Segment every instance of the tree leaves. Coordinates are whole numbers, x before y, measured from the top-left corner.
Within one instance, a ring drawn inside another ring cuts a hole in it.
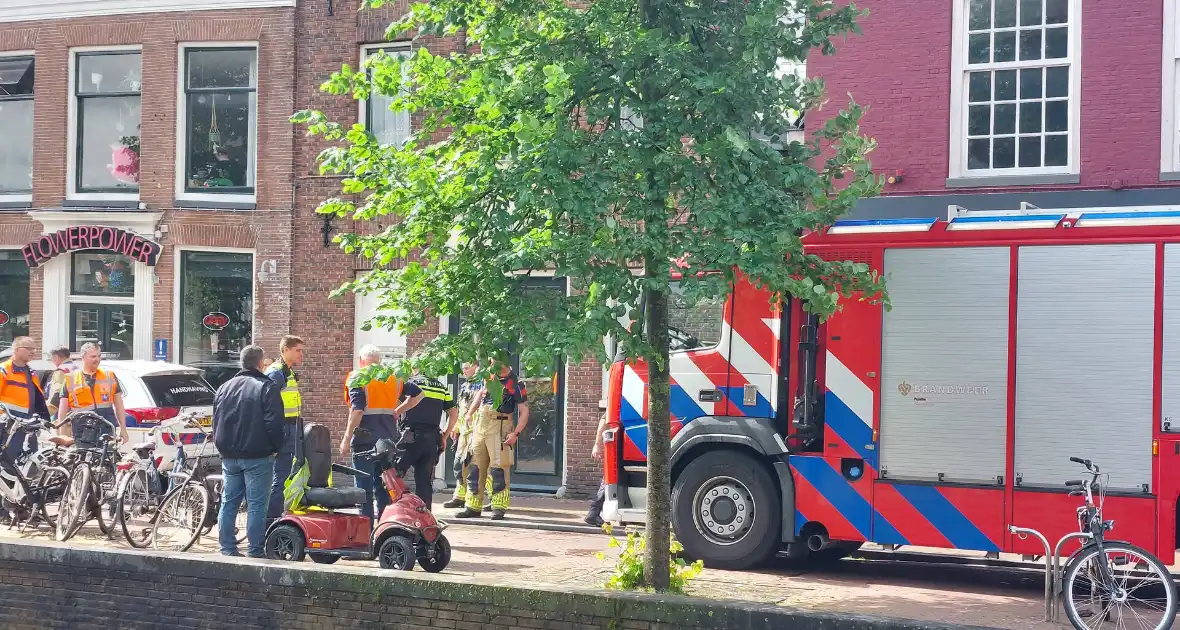
[[[374,271],[344,287],[379,295],[380,326],[409,331],[422,326],[428,316],[463,315],[463,330],[439,337],[410,362],[437,374],[514,344],[528,368],[547,370],[555,353],[606,360],[603,336],[620,339],[628,356],[651,354],[639,327],[629,327],[644,290],[668,293],[672,275],[666,269],[641,277],[639,260],[683,260],[684,300],[722,296],[739,270],[777,294],[804,298],[809,310],[826,317],[836,309],[839,294],[883,299],[881,281],[863,265],[821,259],[803,251],[800,234],[831,223],[880,186],[866,158],[874,143],[858,131],[863,108],[854,103],[809,124],[809,139],[789,141],[779,152],[752,134],[785,139],[792,130],[792,112],[812,112],[824,101],[822,81],[778,73],[783,59],[803,61],[813,49],[831,55],[835,39],[855,32],[856,7],[825,0],[698,0],[660,4],[653,28],[640,28],[638,0],[602,0],[575,6],[563,0],[434,0],[414,5],[387,33],[464,37],[465,50],[437,54],[418,44],[412,56],[373,55],[357,70],[345,66],[324,83],[325,92],[363,100],[374,92],[393,97],[392,109],[415,113],[413,135],[404,146],[381,145],[363,126],[342,127],[315,111],[300,112],[291,119],[331,142],[319,158],[322,171],[342,175],[342,199],[325,200],[318,212],[382,222],[388,228],[338,237],[342,248],[373,260]],[[529,275],[570,277],[571,294],[563,298],[526,290]],[[400,269],[389,266],[411,252],[418,257]]]

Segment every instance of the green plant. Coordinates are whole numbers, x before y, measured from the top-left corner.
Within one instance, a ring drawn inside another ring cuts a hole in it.
[[[646,549],[646,536],[628,530],[625,540],[613,535],[610,524],[603,527],[611,535],[608,547],[621,549],[614,571],[609,580],[603,585],[607,588],[618,590],[654,590],[644,581],[644,557]],[[683,545],[672,536],[669,543],[669,583],[667,591],[685,595],[689,581],[699,575],[703,569],[703,563],[699,560],[690,563],[678,555],[683,549]],[[596,555],[600,559],[605,559],[606,553],[600,552]]]

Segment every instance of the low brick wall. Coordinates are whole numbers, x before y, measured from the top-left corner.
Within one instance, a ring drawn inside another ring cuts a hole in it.
[[[166,554],[22,541],[1,541],[0,546],[0,629],[15,630],[66,628],[73,630],[117,630],[172,628],[317,630],[390,628],[417,629],[504,630],[518,628],[565,630],[628,630],[708,628],[786,630],[929,630],[952,627],[928,623],[810,612],[772,606],[583,589],[513,588],[455,576],[392,572],[350,565],[322,566],[229,558],[200,554]]]

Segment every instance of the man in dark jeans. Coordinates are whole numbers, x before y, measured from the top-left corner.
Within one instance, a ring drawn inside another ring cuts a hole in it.
[[[212,425],[213,440],[222,458],[224,481],[223,497],[218,518],[220,553],[229,556],[239,556],[235,528],[236,516],[244,497],[247,503],[247,526],[248,556],[258,558],[264,557],[264,542],[269,494],[275,466],[275,454],[282,449],[284,436],[284,408],[279,386],[261,372],[264,350],[251,344],[241,351],[242,370],[218,389],[214,399]]]

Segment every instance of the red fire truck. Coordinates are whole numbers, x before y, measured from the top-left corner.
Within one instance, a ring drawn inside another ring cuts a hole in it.
[[[767,294],[741,279],[720,310],[718,342],[672,354],[672,515],[675,532],[689,553],[715,567],[749,568],[785,548],[795,556],[847,554],[869,540],[893,548],[903,545],[1040,555],[1041,545],[1009,534],[1008,525],[1036,528],[1053,540],[1076,529],[1077,497],[1069,497],[1063,482],[1078,475],[1070,456],[1089,458],[1110,473],[1105,512],[1117,525],[1112,535],[1149,549],[1170,565],[1174,558],[1180,474],[1180,209],[1091,209],[957,214],[946,219],[843,221],[805,238],[805,247],[827,259],[858,260],[885,274],[892,309],[847,299],[838,313],[822,324],[794,304],[774,309]],[[610,371],[606,517],[617,523],[642,523],[644,516],[647,388],[645,364],[616,362]]]

